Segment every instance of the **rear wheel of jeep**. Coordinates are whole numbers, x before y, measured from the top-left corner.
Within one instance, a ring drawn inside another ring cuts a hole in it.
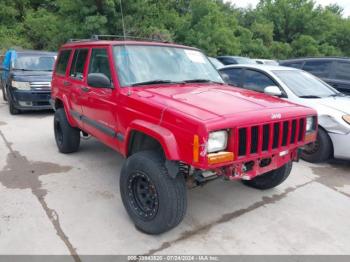
[[[63,108],[60,108],[56,110],[54,117],[54,131],[56,143],[58,148],[61,153],[71,153],[75,152],[79,149],[80,143],[80,130],[71,126],[68,121],[65,112]]]
[[[270,189],[275,187],[279,185],[286,180],[289,175],[290,175],[292,168],[292,162],[291,161],[278,169],[269,172],[258,176],[251,180],[242,180],[243,184],[247,185],[247,186],[262,190]]]
[[[332,142],[329,136],[326,131],[319,127],[316,141],[305,146],[303,152],[302,150],[301,158],[307,162],[316,163],[324,162],[330,159],[332,155]]]
[[[129,215],[138,229],[144,233],[153,234],[160,234],[173,228],[181,222],[185,214],[187,206],[187,195],[185,181],[184,177],[180,175],[174,178],[170,177],[164,163],[164,157],[159,153],[152,151],[145,151],[136,153],[128,158],[125,162],[122,169],[120,179],[120,190],[123,203]]]

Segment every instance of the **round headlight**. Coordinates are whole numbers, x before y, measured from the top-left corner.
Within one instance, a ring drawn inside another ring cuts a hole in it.
[[[22,82],[16,81],[12,81],[11,86],[18,89],[23,90],[30,90],[31,87],[29,82]]]
[[[208,145],[208,153],[211,153],[221,151],[226,149],[227,145],[228,134],[227,131],[215,131],[217,132],[212,132],[209,134]]]

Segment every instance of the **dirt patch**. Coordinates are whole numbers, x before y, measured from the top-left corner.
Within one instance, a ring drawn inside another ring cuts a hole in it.
[[[0,171],[0,183],[5,187],[11,189],[30,189],[34,196],[38,199],[48,218],[49,218],[55,229],[57,234],[65,244],[69,250],[75,261],[80,261],[80,259],[76,252],[76,250],[70,242],[67,236],[62,229],[59,220],[59,216],[55,210],[49,208],[45,200],[45,196],[47,195],[47,190],[43,188],[39,177],[45,175],[67,172],[73,168],[69,166],[63,166],[53,163],[37,161],[29,161],[25,156],[21,156],[20,152],[12,150],[12,144],[8,142],[3,133],[0,130],[0,135],[4,141],[9,151],[7,158],[7,163],[3,170]]]
[[[339,188],[343,187],[347,185],[350,185],[350,162],[344,162],[340,161],[338,162],[333,162],[332,161],[331,166],[327,166],[311,167],[311,168],[314,173],[320,177],[315,180],[315,181],[320,183],[332,189],[349,197],[350,197],[350,194],[348,194],[344,192],[339,191]]]
[[[96,191],[95,193],[96,195],[105,199],[110,199],[114,198],[114,194],[108,191]]]

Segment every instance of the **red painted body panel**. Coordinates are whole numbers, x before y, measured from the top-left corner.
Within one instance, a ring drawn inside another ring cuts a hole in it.
[[[158,85],[128,88],[120,88],[112,56],[112,46],[120,44],[155,45],[162,45],[189,48],[177,45],[158,43],[107,41],[68,43],[60,49],[89,48],[89,57],[92,47],[107,47],[112,73],[113,89],[92,88],[88,86],[86,80],[78,83],[70,79],[67,71],[66,76],[53,75],[52,88],[52,98],[63,102],[71,124],[80,128],[96,137],[102,142],[118,151],[126,157],[128,153],[128,141],[133,130],[142,132],[158,140],[169,160],[178,160],[197,168],[208,170],[213,170],[223,167],[239,167],[243,163],[249,161],[257,161],[262,158],[273,157],[274,161],[271,167],[277,168],[295,157],[297,148],[305,144],[304,139],[296,144],[288,144],[265,152],[261,150],[262,132],[259,133],[259,151],[254,154],[249,154],[239,158],[237,154],[238,150],[237,139],[239,128],[257,126],[262,131],[262,125],[276,122],[275,115],[279,116],[278,122],[295,120],[317,115],[314,110],[266,95],[221,84],[196,84]],[[207,160],[206,147],[209,132],[224,129],[229,130],[228,150],[236,154],[233,162],[214,165],[209,165]],[[105,133],[74,118],[70,115],[71,109],[115,131],[123,139],[118,139]],[[199,161],[193,163],[193,135],[199,135],[201,145]],[[255,168],[249,173],[254,176],[268,169]],[[278,153],[285,150],[290,150],[286,157],[275,157]],[[81,86],[88,88],[88,92],[81,92]],[[64,86],[65,81],[71,82],[73,86]],[[247,140],[247,148],[250,148],[252,141]],[[290,141],[290,130],[287,137]],[[272,139],[274,134],[270,133]]]

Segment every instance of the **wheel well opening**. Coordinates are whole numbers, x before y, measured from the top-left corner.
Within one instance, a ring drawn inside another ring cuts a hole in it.
[[[63,102],[61,100],[57,99],[55,101],[55,108],[56,110],[60,108],[64,108]]]
[[[129,141],[128,146],[128,152],[127,156],[131,156],[131,155],[141,151],[151,150],[153,151],[157,151],[163,154],[164,156],[164,151],[161,145],[157,140],[150,136],[138,131],[132,131]]]
[[[321,129],[327,136],[330,142],[331,147],[330,156],[332,158],[334,158],[334,147],[333,142],[326,129],[324,128],[320,125],[318,125],[318,129]]]

